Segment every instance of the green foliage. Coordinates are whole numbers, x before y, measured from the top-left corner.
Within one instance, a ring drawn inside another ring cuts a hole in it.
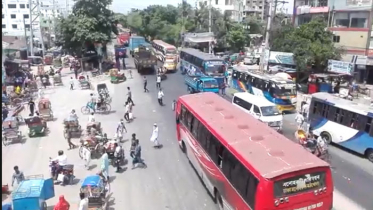
[[[177,7],[169,5],[165,6],[155,5],[150,6],[143,10],[135,10],[128,14],[127,19],[127,26],[133,31],[151,40],[154,39],[160,39],[172,44],[180,46],[181,42],[181,33],[191,33],[208,32],[209,28],[209,11],[207,5],[201,4],[198,10],[186,3],[177,5]],[[214,34],[217,41],[217,47],[224,48],[230,45],[235,46],[239,46],[235,43],[244,43],[240,47],[240,49],[250,42],[242,42],[242,37],[249,33],[262,33],[262,25],[254,21],[250,22],[250,27],[254,29],[243,33],[242,28],[237,26],[241,24],[231,22],[231,12],[222,13],[218,10],[212,7],[212,26],[211,30]],[[238,37],[241,41],[234,41],[232,37]],[[231,27],[235,29],[229,34]],[[228,36],[231,38],[228,44]],[[239,31],[235,28],[240,28]]]
[[[276,51],[289,52],[294,53],[294,58],[296,63],[299,70],[306,70],[310,66],[314,66],[317,70],[321,70],[325,68],[329,59],[339,59],[342,51],[334,46],[332,39],[333,35],[330,31],[326,30],[327,25],[323,20],[319,19],[315,19],[308,23],[304,24],[299,27],[295,28],[289,25],[287,25],[279,29],[275,38],[272,45],[271,50]]]
[[[94,43],[101,43],[104,45],[112,39],[112,33],[117,34],[116,24],[119,20],[116,20],[113,12],[107,8],[112,2],[112,0],[77,0],[73,8],[72,14],[65,18],[61,17],[57,24],[57,31],[56,36],[58,45],[62,47],[71,53],[81,54],[84,47],[91,45]]]
[[[239,24],[234,24],[236,25],[232,25],[232,26],[227,34],[227,43],[229,44],[230,48],[236,52],[243,50],[243,47],[246,46],[250,43],[250,38],[248,35],[248,34],[244,28]]]

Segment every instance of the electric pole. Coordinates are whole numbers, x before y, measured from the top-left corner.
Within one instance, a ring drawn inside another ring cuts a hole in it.
[[[36,19],[37,17],[38,19],[38,14],[35,19],[34,21],[33,18],[33,12],[35,8],[33,8],[33,1],[31,0],[29,0],[29,4],[30,16],[29,14],[30,20],[30,55],[33,56],[34,56],[33,47],[33,36],[34,38],[33,31],[33,24]]]
[[[27,30],[25,22],[25,18],[23,17],[24,32],[25,38],[26,46],[28,46],[27,39]],[[28,55],[28,51],[29,53],[28,47],[26,47],[27,57]]]
[[[184,47],[184,42],[185,26],[185,15],[186,13],[185,8],[186,0],[182,0],[182,26],[180,35],[181,39],[181,46]]]
[[[39,25],[40,39],[42,47],[42,57],[44,57],[44,53],[46,52],[45,50],[44,41],[42,29],[40,17],[39,15]],[[39,0],[36,0],[38,14],[40,15],[41,14],[41,10]]]
[[[209,31],[210,35],[212,31],[212,6],[211,4],[212,0],[209,0]],[[210,40],[209,45],[209,54],[210,54],[214,53],[212,51],[212,43]]]
[[[39,27],[41,42],[43,53],[45,52],[44,46],[44,42],[42,34],[41,26],[40,21],[40,9],[39,0],[29,0],[30,18],[30,49],[31,47],[30,52],[31,56],[34,56],[33,42],[34,40],[34,22],[38,20],[39,20]]]
[[[269,39],[271,27],[272,18],[273,14],[273,0],[270,0],[269,4],[268,15],[266,31],[265,37],[265,41],[264,50],[262,53],[261,60],[261,64],[260,69],[263,71],[267,70],[268,63],[269,57]]]

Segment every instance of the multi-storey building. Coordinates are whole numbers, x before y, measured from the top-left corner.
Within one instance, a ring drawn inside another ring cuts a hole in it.
[[[333,41],[335,45],[344,49],[345,53],[342,57],[342,60],[356,64],[355,70],[358,76],[357,80],[362,81],[364,80],[373,83],[373,35],[372,31],[373,17],[373,0],[294,0],[294,9],[293,20],[295,26],[306,23],[317,17],[323,17],[328,24],[328,28],[333,34]]]
[[[24,29],[30,29],[30,9],[29,0],[2,0],[2,33],[6,35],[17,36],[24,36]],[[37,32],[40,28],[40,23],[42,27],[47,27],[51,22],[54,18],[60,15],[66,14],[70,11],[73,4],[69,4],[70,1],[54,0],[39,0],[40,10],[39,19],[36,19],[33,23],[33,29]],[[32,15],[33,19],[36,17],[37,11],[35,8]],[[35,33],[36,36],[39,33]]]
[[[371,29],[373,15],[372,14],[372,0],[345,0],[341,1],[331,0],[295,0],[294,7],[294,25],[300,25],[309,22],[312,18],[320,17],[324,18],[328,23],[329,30],[333,32],[334,35],[333,40],[336,46],[344,48],[347,55],[349,54],[354,55],[373,55],[373,47]]]
[[[202,0],[197,0],[197,7],[198,7],[202,4],[203,6],[203,4],[207,6],[210,4],[210,1],[211,1],[211,6],[215,8],[220,10],[220,11],[224,13],[226,11],[233,11],[234,9],[234,0]]]

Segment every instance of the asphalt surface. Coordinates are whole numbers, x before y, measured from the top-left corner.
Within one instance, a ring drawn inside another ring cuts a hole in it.
[[[134,121],[126,125],[129,133],[124,138],[128,139],[132,133],[136,133],[142,147],[142,155],[148,167],[144,169],[138,168],[131,171],[131,158],[128,157],[129,141],[123,143],[129,163],[121,173],[114,173],[114,169],[110,167],[111,184],[110,209],[153,210],[189,210],[218,209],[215,205],[177,144],[174,113],[171,109],[172,101],[182,95],[187,93],[182,76],[179,72],[172,74],[167,74],[168,78],[161,83],[165,94],[164,102],[165,106],[159,106],[157,102],[157,94],[154,75],[147,75],[149,93],[143,93],[142,77],[133,69],[133,78],[119,84],[111,84],[106,76],[91,79],[94,86],[99,83],[106,83],[113,98],[111,113],[107,115],[97,114],[96,121],[101,121],[104,132],[111,138],[114,134],[117,124],[124,114],[124,103],[126,99],[126,87],[131,87],[135,105],[133,111],[135,117]],[[10,183],[14,165],[18,165],[26,175],[42,174],[49,178],[48,158],[56,156],[58,150],[64,150],[68,156],[68,163],[74,163],[76,179],[74,185],[68,186],[55,186],[56,197],[47,202],[50,210],[57,201],[59,195],[64,195],[75,210],[79,200],[78,195],[81,182],[87,175],[92,175],[98,171],[99,160],[91,160],[91,170],[85,169],[76,149],[66,151],[67,143],[62,134],[62,122],[72,109],[76,109],[78,113],[80,124],[85,127],[88,117],[81,114],[80,109],[89,99],[89,94],[93,90],[69,90],[68,85],[70,75],[67,69],[63,80],[66,86],[61,87],[51,87],[45,90],[45,96],[51,99],[56,120],[47,123],[51,132],[45,137],[27,139],[21,144],[12,144],[6,147],[2,146],[2,184]],[[331,147],[332,163],[335,187],[339,191],[354,202],[360,205],[359,209],[373,209],[373,196],[371,190],[373,183],[373,164],[362,158],[337,148]],[[284,122],[284,134],[292,140],[295,130],[294,115],[286,115]],[[159,138],[164,147],[158,150],[153,148],[150,139],[153,123],[159,124]],[[127,62],[129,68],[133,67],[133,62],[130,57]],[[24,125],[20,127],[25,135],[28,131]],[[78,143],[78,138],[73,140]]]
[[[335,189],[345,197],[358,205],[357,209],[373,209],[373,195],[372,191],[373,181],[373,164],[364,158],[357,155],[336,147],[333,145],[329,147],[331,156],[331,164]],[[183,76],[180,72],[167,74],[167,79],[161,83],[165,96],[164,102],[166,103],[167,107],[166,109],[161,111],[162,115],[167,119],[169,119],[170,127],[174,128],[174,115],[170,110],[170,106],[173,100],[184,94],[188,94],[186,86],[184,85]],[[283,130],[283,134],[291,140],[295,141],[294,134],[297,128],[294,118],[295,118],[295,114],[284,114]],[[151,76],[147,76],[149,81],[149,87],[155,86],[155,75]],[[155,104],[156,102],[156,94],[152,95]],[[230,101],[231,94],[229,94],[225,98]],[[131,63],[131,59],[127,62]],[[175,132],[171,130],[168,132]]]

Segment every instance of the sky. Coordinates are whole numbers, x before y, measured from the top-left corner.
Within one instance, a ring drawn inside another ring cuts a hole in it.
[[[166,4],[176,5],[182,2],[182,0],[113,0],[112,8],[114,12],[121,13],[126,13],[132,9],[130,8],[142,9],[147,7],[147,6],[156,4],[161,5],[168,5]],[[287,9],[288,13],[292,13],[294,0],[286,0],[290,3],[285,4],[284,8]],[[188,4],[195,5],[195,0],[187,0]]]

